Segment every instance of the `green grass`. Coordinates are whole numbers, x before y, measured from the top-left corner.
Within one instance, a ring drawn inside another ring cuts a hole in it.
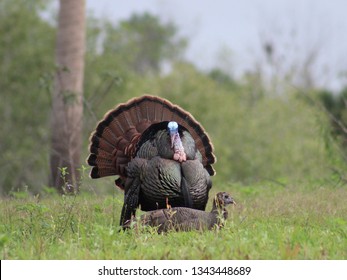
[[[118,224],[123,196],[118,190],[114,196],[100,195],[86,193],[76,196],[61,196],[50,194],[41,198],[18,193],[16,198],[2,199],[0,207],[0,259],[347,259],[347,186],[326,186],[312,183],[285,187],[280,184],[265,183],[251,186],[225,185],[223,190],[229,191],[237,202],[236,206],[230,208],[230,216],[224,228],[216,231],[200,232],[174,232],[158,235],[151,228],[140,231],[119,231]],[[223,189],[214,187],[213,193]]]

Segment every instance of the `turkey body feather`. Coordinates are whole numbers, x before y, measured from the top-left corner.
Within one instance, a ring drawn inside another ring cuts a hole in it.
[[[210,177],[216,173],[211,165],[215,162],[212,144],[207,134],[199,123],[188,112],[160,97],[146,95],[141,97],[132,99],[125,103],[121,104],[107,113],[97,126],[90,139],[90,154],[87,161],[92,168],[90,174],[91,178],[99,178],[118,174],[116,185],[125,191],[124,202],[121,217],[121,226],[135,214],[137,207],[141,206],[142,210],[147,211],[165,208],[168,203],[173,206],[182,206],[204,210],[208,199],[208,193],[212,185]]]

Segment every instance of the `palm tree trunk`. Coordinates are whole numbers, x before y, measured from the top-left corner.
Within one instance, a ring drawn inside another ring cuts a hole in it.
[[[64,191],[64,187],[70,186],[68,191],[74,190],[78,190],[78,185],[80,158],[82,143],[83,88],[84,66],[85,38],[85,0],[60,0],[60,7],[58,23],[58,29],[56,45],[56,58],[57,70],[55,80],[55,88],[53,92],[52,102],[51,123],[51,141],[50,162],[51,172],[50,185],[56,187],[60,192]],[[64,174],[60,173],[63,168],[65,170]]]

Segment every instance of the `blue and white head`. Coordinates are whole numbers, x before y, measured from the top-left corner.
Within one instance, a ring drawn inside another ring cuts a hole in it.
[[[167,126],[170,133],[170,135],[174,134],[178,132],[178,123],[174,121],[170,121],[168,124],[168,126]]]

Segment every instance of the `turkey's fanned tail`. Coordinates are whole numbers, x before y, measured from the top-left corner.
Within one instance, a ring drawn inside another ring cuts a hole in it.
[[[137,147],[137,144],[143,132],[150,126],[157,123],[165,121],[175,121],[189,131],[193,138],[197,148],[202,156],[202,163],[204,167],[210,175],[214,175],[215,171],[211,165],[216,161],[213,151],[213,146],[207,134],[198,121],[188,112],[178,106],[173,104],[167,100],[156,96],[145,95],[140,97],[132,99],[125,103],[120,104],[114,109],[106,113],[104,117],[98,124],[90,139],[91,144],[89,148],[90,154],[86,162],[92,167],[90,175],[91,178],[97,178],[114,175],[118,175],[122,177],[126,177],[126,172],[125,168],[134,155]]]

